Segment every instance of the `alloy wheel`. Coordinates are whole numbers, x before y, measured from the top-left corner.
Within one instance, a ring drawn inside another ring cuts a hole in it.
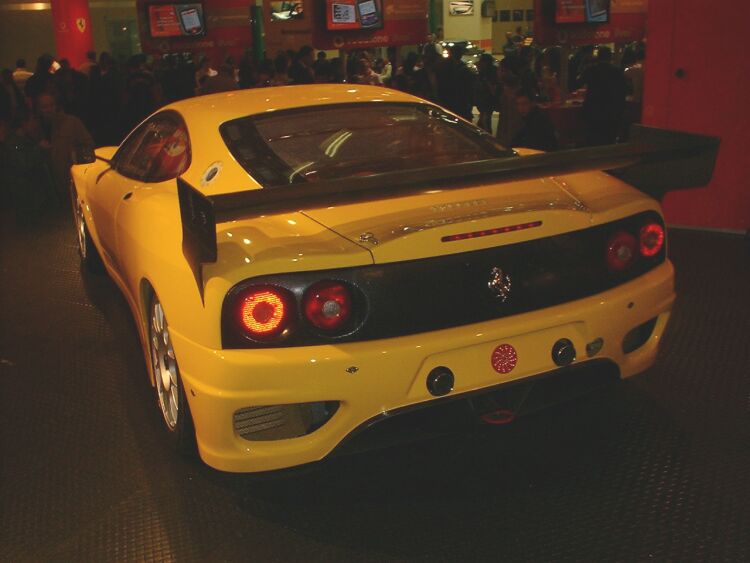
[[[77,195],[74,187],[71,184],[71,194],[74,219],[77,236],[79,252],[82,259],[85,261],[87,257],[87,236],[85,222],[82,207],[78,201]]]
[[[178,369],[165,315],[160,303],[155,297],[151,307],[150,324],[151,358],[157,396],[160,408],[165,421],[170,430],[174,430],[177,426],[180,413],[179,406],[179,386]]]

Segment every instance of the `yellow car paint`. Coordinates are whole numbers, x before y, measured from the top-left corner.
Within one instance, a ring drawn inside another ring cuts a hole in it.
[[[220,327],[222,304],[227,291],[240,281],[265,274],[319,270],[409,260],[488,248],[579,230],[649,210],[659,212],[658,202],[601,171],[499,184],[493,183],[452,191],[431,191],[415,196],[240,219],[217,225],[218,261],[204,268],[205,289],[203,299],[181,250],[182,234],[176,182],[141,183],[124,177],[109,167],[114,148],[97,149],[97,162],[72,167],[75,196],[83,206],[86,223],[107,270],[125,296],[135,318],[148,366],[148,304],[154,292],[164,307],[192,416],[201,458],[210,466],[226,471],[247,472],[277,469],[322,459],[356,427],[379,414],[432,399],[422,383],[428,371],[438,365],[455,365],[456,393],[484,388],[549,371],[556,368],[547,352],[558,337],[570,338],[580,351],[594,338],[604,338],[604,347],[597,357],[614,360],[625,378],[648,368],[653,362],[674,300],[673,271],[669,260],[641,277],[600,294],[541,310],[451,329],[380,340],[275,349],[222,350]],[[191,141],[192,161],[183,178],[208,195],[263,188],[233,159],[219,133],[219,124],[238,117],[289,108],[338,103],[423,101],[387,88],[348,85],[323,85],[246,90],[195,98],[170,105],[184,119]],[[342,406],[326,425],[304,437],[254,443],[237,436],[231,418],[240,407],[337,400]],[[517,348],[520,362],[512,374],[501,376],[491,368],[489,357],[494,346],[508,342]],[[630,354],[623,354],[619,343],[630,329],[658,315],[658,323],[648,343]],[[541,220],[539,228],[446,243],[440,242],[442,236]],[[201,182],[208,168],[219,161],[221,170],[210,183]],[[378,244],[359,239],[365,232],[373,235]]]

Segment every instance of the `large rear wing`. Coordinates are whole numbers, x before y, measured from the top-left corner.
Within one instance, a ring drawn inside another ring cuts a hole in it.
[[[657,199],[661,199],[667,191],[705,186],[712,177],[720,140],[715,137],[634,125],[627,143],[515,157],[511,157],[425,168],[329,181],[304,183],[210,196],[206,196],[181,179],[177,179],[183,234],[183,252],[195,276],[202,297],[203,293],[202,265],[217,261],[216,224],[234,219],[311,208],[325,207],[419,194],[432,189],[455,190],[483,183],[497,183],[595,170],[603,170]]]

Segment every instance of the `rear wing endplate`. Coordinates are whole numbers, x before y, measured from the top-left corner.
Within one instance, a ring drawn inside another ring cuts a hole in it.
[[[211,196],[204,195],[181,178],[177,178],[177,183],[183,233],[183,252],[193,272],[202,298],[203,292],[202,265],[215,262],[217,258],[216,224],[234,219],[305,209],[356,203],[418,194],[431,189],[451,190],[464,188],[481,183],[496,183],[596,170],[603,170],[659,200],[670,190],[700,187],[707,185],[712,177],[720,140],[716,137],[634,125],[627,143],[569,150],[518,157],[510,157],[405,171],[396,171],[364,177],[286,185]]]

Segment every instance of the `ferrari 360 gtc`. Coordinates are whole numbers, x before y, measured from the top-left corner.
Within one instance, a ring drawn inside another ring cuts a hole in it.
[[[505,422],[522,412],[533,393],[509,391],[550,382],[562,395],[581,373],[592,383],[610,373],[625,379],[652,366],[675,298],[664,223],[656,197],[668,189],[705,185],[712,172],[717,140],[638,126],[627,144],[547,153],[501,147],[491,135],[432,103],[386,88],[343,84],[255,89],[200,97],[171,104],[142,122],[119,147],[97,149],[95,159],[72,166],[72,201],[82,260],[88,266],[101,262],[125,296],[134,316],[166,432],[180,449],[195,447],[206,464],[225,471],[252,472],[293,466],[322,459],[366,428],[415,410],[465,402],[486,422]]]

